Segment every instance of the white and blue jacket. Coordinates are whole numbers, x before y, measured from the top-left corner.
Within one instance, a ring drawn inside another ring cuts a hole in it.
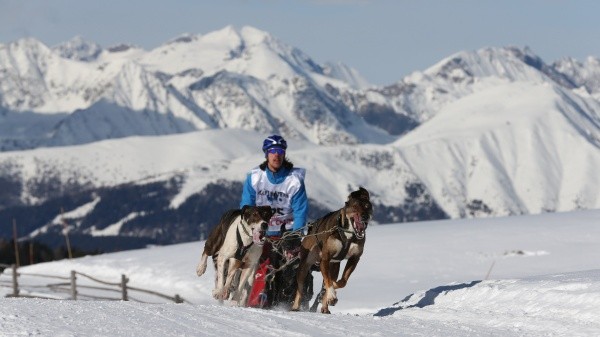
[[[242,197],[240,208],[246,205],[253,206],[270,206],[276,211],[270,222],[267,234],[268,236],[281,235],[283,225],[285,230],[298,230],[305,226],[308,209],[308,200],[304,184],[305,169],[299,168],[294,168],[290,169],[283,167],[277,172],[271,172],[267,167],[264,171],[257,166],[248,173],[243,188]]]

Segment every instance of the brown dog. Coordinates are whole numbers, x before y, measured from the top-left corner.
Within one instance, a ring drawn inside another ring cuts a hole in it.
[[[232,282],[238,269],[242,269],[242,272],[235,296],[238,300],[238,305],[244,305],[248,294],[245,290],[252,286],[254,272],[257,266],[261,253],[268,222],[274,213],[270,206],[245,206],[240,210],[230,210],[223,215],[219,223],[213,230],[206,241],[201,258],[196,270],[199,277],[206,271],[208,256],[212,256],[216,271],[215,288],[212,296],[221,301],[227,299]]]
[[[328,307],[337,303],[336,289],[342,288],[346,285],[351,274],[357,265],[363,252],[366,239],[365,232],[373,211],[369,193],[366,189],[361,187],[356,191],[350,193],[344,207],[317,220],[310,225],[308,235],[301,241],[300,264],[297,275],[297,289],[295,299],[291,309],[295,311],[299,310],[302,299],[305,279],[312,265],[318,264],[323,277],[323,285],[325,292],[322,301],[321,313],[330,313]],[[348,259],[341,279],[336,281],[340,267],[340,261]]]

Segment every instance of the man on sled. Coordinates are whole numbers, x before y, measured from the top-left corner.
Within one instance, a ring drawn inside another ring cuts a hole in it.
[[[262,148],[265,158],[264,162],[249,172],[244,183],[240,208],[247,206],[269,206],[273,209],[274,213],[270,220],[267,232],[267,241],[263,247],[260,265],[256,273],[256,277],[246,306],[268,308],[278,306],[291,306],[296,289],[296,272],[298,265],[297,257],[306,222],[308,207],[308,201],[304,183],[305,169],[297,168],[286,158],[287,143],[284,138],[278,135],[271,135],[264,140]],[[306,293],[309,301],[312,294],[312,277],[307,284]]]

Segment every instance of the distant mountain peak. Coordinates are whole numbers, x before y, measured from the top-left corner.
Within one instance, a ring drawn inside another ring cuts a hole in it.
[[[186,43],[190,43],[195,41],[199,39],[199,36],[195,34],[188,33],[184,33],[177,37],[168,41],[167,44]]]
[[[352,88],[357,89],[363,89],[374,86],[370,82],[365,79],[356,69],[352,68],[341,62],[326,62],[323,68],[323,73],[328,76],[334,78],[341,80],[349,84]]]
[[[264,31],[252,26],[244,26],[240,29],[240,33],[243,37],[248,43],[259,43],[266,40],[271,40],[275,38],[268,32]]]
[[[98,44],[94,42],[89,42],[79,35],[74,37],[70,40],[66,42],[60,44],[52,48],[55,51],[62,57],[64,58],[87,62],[91,61],[95,61],[102,52],[102,47]]]
[[[569,89],[576,87],[574,83],[566,76],[547,64],[527,46],[522,48],[513,46],[506,47],[488,47],[479,49],[475,51],[462,51],[448,57],[439,62],[425,71],[425,74],[433,78],[438,78],[451,79],[455,81],[462,81],[466,78],[476,78],[495,77],[515,81],[524,80],[542,82],[546,81],[545,76],[551,79],[555,82]]]
[[[20,50],[26,53],[33,53],[48,52],[51,50],[44,43],[39,40],[32,37],[26,37],[13,41],[6,45],[7,49],[11,51],[16,51]]]
[[[600,59],[592,56],[588,56],[583,63],[573,58],[564,58],[557,61],[551,66],[563,75],[568,76],[576,88],[584,88],[585,91],[597,100],[600,101]]]
[[[224,46],[225,45],[231,48],[235,48],[242,43],[242,37],[238,32],[233,26],[229,25],[219,30],[214,31],[202,36],[201,39],[204,43]]]

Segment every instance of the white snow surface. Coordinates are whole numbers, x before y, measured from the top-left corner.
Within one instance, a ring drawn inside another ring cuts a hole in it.
[[[218,304],[211,296],[214,273],[210,265],[205,275],[197,278],[195,270],[204,242],[195,242],[38,264],[22,268],[19,272],[68,276],[72,269],[112,282],[118,282],[122,273],[130,277],[129,285],[182,296],[188,303],[147,303],[116,301],[71,301],[66,294],[56,295],[57,300],[14,298],[0,298],[0,335],[85,336],[237,336],[258,335],[281,336],[592,336],[600,334],[600,248],[598,244],[600,210],[470,220],[451,220],[370,226],[364,255],[346,287],[337,291],[339,303],[331,308],[333,315],[236,307]],[[25,294],[33,279],[22,276],[22,290]],[[10,269],[0,276],[0,281],[10,281]],[[31,292],[44,293],[43,288],[32,288]],[[11,293],[10,288],[0,286],[0,291]],[[322,281],[314,272],[316,286]]]

